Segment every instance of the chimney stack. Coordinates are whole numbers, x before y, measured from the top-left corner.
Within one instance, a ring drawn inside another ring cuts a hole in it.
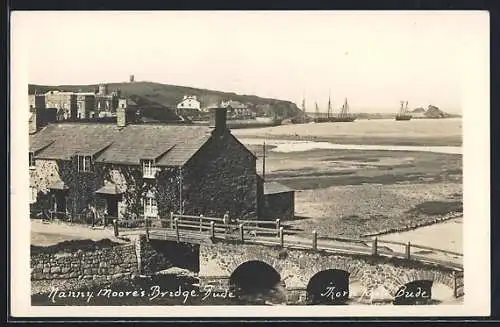
[[[47,118],[46,109],[41,107],[35,108],[37,107],[34,108],[30,108],[29,132],[30,134],[35,133],[42,128],[53,121],[48,120]]]
[[[33,134],[37,132],[38,128],[38,124],[37,117],[36,108],[30,108],[29,128],[29,134]]]
[[[215,127],[213,132],[218,135],[222,135],[228,131],[227,124],[226,119],[227,121],[227,109],[225,108],[216,108],[215,111]]]
[[[118,127],[122,128],[126,126],[127,124],[127,100],[125,99],[119,99],[118,108],[116,109],[117,125]]]

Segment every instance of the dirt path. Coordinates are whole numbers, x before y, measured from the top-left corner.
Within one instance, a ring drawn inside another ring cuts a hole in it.
[[[112,226],[105,229],[93,229],[89,226],[72,224],[61,222],[47,223],[37,220],[31,220],[31,245],[46,246],[56,244],[63,241],[82,239],[90,239],[96,241],[104,239],[109,239],[115,242],[124,242],[123,240],[114,237]]]

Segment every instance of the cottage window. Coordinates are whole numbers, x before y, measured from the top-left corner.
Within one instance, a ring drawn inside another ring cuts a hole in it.
[[[29,152],[29,167],[30,169],[34,169],[35,167],[35,163],[34,154],[33,152]]]
[[[143,160],[142,163],[143,173],[143,177],[146,178],[155,178],[156,168],[153,160]]]
[[[91,156],[78,156],[78,171],[81,172],[90,172],[91,170],[91,164],[92,160]]]
[[[144,216],[147,217],[156,217],[158,216],[157,203],[156,199],[154,197],[150,196],[149,196],[144,199]]]

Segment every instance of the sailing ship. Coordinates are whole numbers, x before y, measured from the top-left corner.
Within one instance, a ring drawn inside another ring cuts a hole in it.
[[[350,113],[349,110],[349,106],[347,100],[345,97],[345,101],[343,105],[339,114],[335,116],[330,116],[331,108],[331,102],[329,98],[328,121],[333,122],[352,122],[356,120],[356,116]]]
[[[315,102],[316,113],[315,114],[314,122],[318,123],[329,122],[329,121],[328,117],[321,117],[320,115],[319,108],[317,102]]]
[[[395,120],[398,121],[407,121],[411,120],[412,116],[412,115],[408,113],[408,101],[406,101],[406,103],[403,101],[401,101],[401,107],[399,113],[396,115]]]

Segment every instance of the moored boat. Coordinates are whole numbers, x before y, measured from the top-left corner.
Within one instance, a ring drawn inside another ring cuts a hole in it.
[[[411,120],[412,116],[408,111],[408,101],[406,101],[406,103],[403,101],[401,101],[401,107],[399,113],[396,115],[395,120],[398,121],[407,121]]]
[[[350,113],[349,110],[349,106],[346,98],[344,103],[339,114],[330,116],[329,119],[330,122],[352,122],[356,120],[356,116]],[[329,103],[329,112],[331,111],[330,106],[330,100]]]

